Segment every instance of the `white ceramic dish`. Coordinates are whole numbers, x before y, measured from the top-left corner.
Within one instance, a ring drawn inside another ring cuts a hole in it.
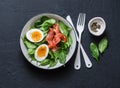
[[[30,28],[33,23],[34,25],[34,22],[38,19],[39,19],[43,16],[48,16],[48,17],[57,19],[63,22],[71,28],[73,29],[71,25],[70,25],[68,21],[67,21],[62,17],[58,15],[49,13],[42,13],[44,14],[40,14],[36,16],[35,16],[32,18],[27,22],[22,30],[20,37],[20,46],[23,53],[23,54],[28,61],[33,65],[39,68],[43,69],[47,69],[47,70],[51,69],[55,69],[59,67],[63,66],[63,64],[61,64],[58,62],[56,66],[48,68],[48,66],[40,66],[40,63],[36,61],[31,61],[31,59],[27,52],[27,49],[22,40],[22,39],[25,35],[26,33]],[[74,31],[75,30],[71,30],[70,34],[72,38],[73,42],[70,48],[69,49],[66,59],[66,63],[65,61],[66,64],[71,58],[74,53],[76,46],[76,37]]]
[[[103,34],[106,28],[106,24],[103,18],[99,17],[95,17],[91,19],[88,24],[88,28],[90,33],[95,36],[99,36]],[[92,30],[91,29],[91,25],[95,22],[100,25],[100,30],[99,28],[97,32],[96,32]]]

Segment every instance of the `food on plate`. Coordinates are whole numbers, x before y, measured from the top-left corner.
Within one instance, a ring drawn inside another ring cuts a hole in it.
[[[70,34],[71,28],[69,27],[63,22],[57,19],[48,17],[46,16],[44,16],[34,22],[33,25],[32,24],[30,28],[26,33],[24,38],[23,36],[23,41],[27,49],[28,53],[28,54],[31,58],[31,61],[35,61],[40,63],[40,66],[44,66],[53,67],[58,63],[65,64],[66,60],[66,57],[68,53],[70,47],[72,43],[72,39]]]
[[[50,28],[47,36],[46,37],[46,41],[48,42],[48,46],[51,50],[52,48],[52,51],[56,51],[57,49],[58,42],[59,44],[62,39],[65,43],[67,40],[67,39],[65,35],[61,33],[57,24],[54,24],[52,28]]]
[[[42,31],[38,29],[33,29],[29,30],[26,34],[26,37],[29,41],[34,42],[39,42],[43,39],[44,35]]]
[[[48,55],[49,49],[47,45],[46,44],[42,44],[36,49],[35,54],[35,59],[39,61],[41,61],[45,59]]]

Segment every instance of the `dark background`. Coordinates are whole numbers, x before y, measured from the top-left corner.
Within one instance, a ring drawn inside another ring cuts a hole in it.
[[[120,0],[0,0],[0,88],[120,88],[120,33]],[[74,62],[74,58],[76,54],[76,51],[75,53],[69,62],[65,67],[62,67],[58,69],[49,71],[39,69],[33,66],[26,60],[21,51],[19,43],[19,39],[21,31],[26,22],[32,17],[36,15],[42,13],[46,13],[44,12],[48,12],[57,14],[62,16],[65,18],[68,14],[72,17],[74,24],[76,24],[78,13],[83,12],[87,14],[85,29],[85,30],[82,37],[82,41],[83,45],[93,64],[93,66],[91,69],[87,69],[82,58],[82,66],[80,70],[76,71],[73,66]],[[106,22],[107,26],[105,33],[105,34],[101,37],[105,36],[107,37],[109,41],[109,45],[106,51],[103,55],[100,56],[100,60],[98,64],[91,56],[89,48],[89,45],[91,41],[97,42],[97,41],[102,38],[100,37],[94,37],[89,33],[87,25],[89,20],[95,16],[99,16],[104,18]]]

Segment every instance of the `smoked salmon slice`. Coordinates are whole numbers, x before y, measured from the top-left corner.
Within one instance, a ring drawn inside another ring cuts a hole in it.
[[[59,27],[57,24],[54,24],[53,27],[49,28],[49,31],[46,37],[46,42],[47,40],[48,46],[50,49],[53,49],[51,50],[55,52],[57,49],[57,47],[61,40],[63,40],[65,43],[67,40],[67,39],[65,35],[60,32]]]

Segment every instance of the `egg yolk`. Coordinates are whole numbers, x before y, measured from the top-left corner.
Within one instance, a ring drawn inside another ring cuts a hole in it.
[[[38,49],[37,54],[39,57],[44,57],[45,56],[47,51],[47,47],[46,46],[42,46]]]
[[[35,42],[39,41],[42,37],[42,34],[40,32],[36,31],[32,33],[31,36],[32,40]]]

